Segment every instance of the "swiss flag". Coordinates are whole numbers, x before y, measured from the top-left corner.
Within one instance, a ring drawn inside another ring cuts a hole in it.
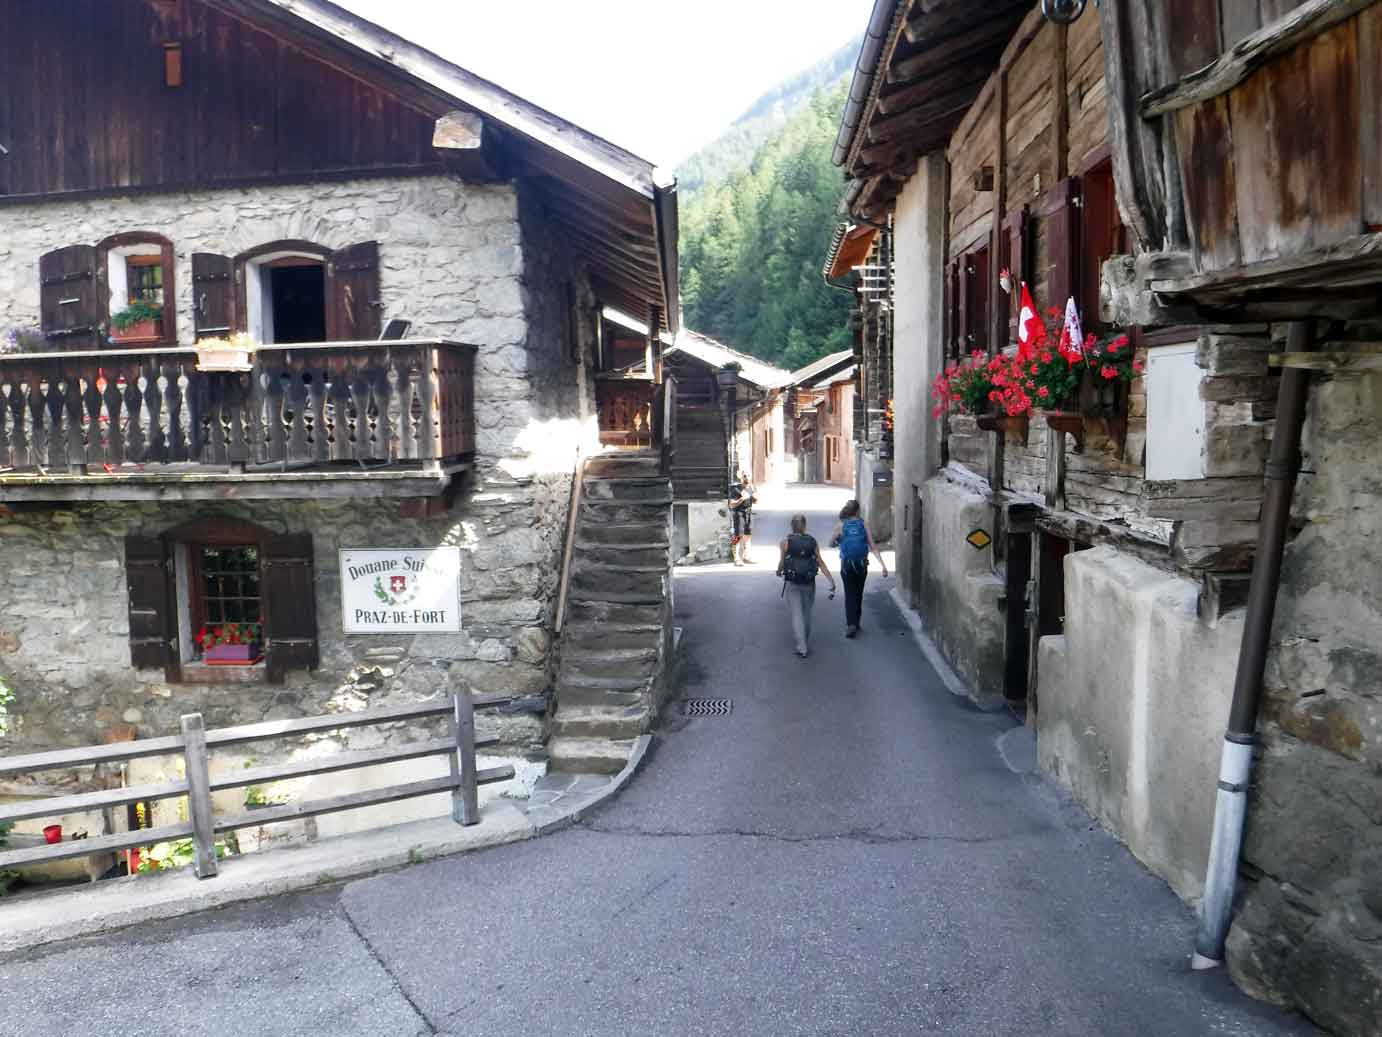
[[[1037,344],[1045,334],[1045,327],[1038,314],[1028,287],[1024,281],[1021,286],[1020,306],[1017,327],[1019,347],[1019,357],[1024,360],[1029,359],[1034,355]]]

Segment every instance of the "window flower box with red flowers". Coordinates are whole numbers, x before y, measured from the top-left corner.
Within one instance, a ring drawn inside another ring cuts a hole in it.
[[[228,623],[212,626],[203,626],[194,639],[202,652],[202,661],[210,665],[254,665],[262,659],[262,637],[259,623]]]

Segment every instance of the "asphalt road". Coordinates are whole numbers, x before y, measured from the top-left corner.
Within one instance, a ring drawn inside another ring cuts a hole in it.
[[[842,601],[818,594],[812,658],[795,658],[772,564],[787,512],[759,511],[757,567],[684,570],[675,587],[683,639],[680,695],[732,698],[729,718],[685,720],[674,707],[645,769],[619,798],[582,826],[544,838],[344,885],[55,947],[0,962],[0,1032],[9,1037],[64,1034],[221,1035],[601,1034],[1032,1034],[1264,1035],[1313,1032],[1307,1025],[1239,995],[1223,974],[1189,971],[1192,915],[1161,882],[1038,777],[1009,769],[996,745],[1015,725],[1009,716],[980,713],[947,691],[919,653],[876,572],[869,580],[862,637],[844,640]],[[842,495],[800,489],[774,502],[784,508],[837,506]],[[828,534],[827,516],[812,514],[812,529]]]

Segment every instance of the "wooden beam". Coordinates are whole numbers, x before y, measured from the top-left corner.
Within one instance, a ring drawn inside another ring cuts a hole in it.
[[[976,26],[948,41],[944,47],[928,48],[896,62],[886,72],[886,82],[890,85],[900,85],[913,82],[925,76],[929,79],[944,69],[957,66],[966,61],[985,64],[977,56],[986,51],[995,51],[995,59],[1000,53],[1014,24],[1020,23],[1022,15],[1017,15],[1012,19],[999,19]],[[879,106],[883,111],[884,99],[880,97]]]
[[[1293,368],[1337,373],[1347,371],[1382,371],[1382,343],[1350,343],[1345,350],[1325,352],[1286,352],[1269,354],[1269,366],[1276,368]]]
[[[1379,0],[1308,0],[1283,17],[1244,38],[1209,65],[1183,77],[1178,81],[1144,94],[1139,102],[1142,117],[1150,119],[1220,96],[1248,78],[1256,69],[1274,57],[1291,50],[1373,5]]]
[[[904,165],[923,155],[939,149],[944,149],[950,138],[950,133],[942,133],[928,137],[911,138],[865,147],[859,152],[858,161],[863,164],[852,170],[854,177],[865,177],[901,172]]]
[[[990,23],[999,16],[1020,7],[1024,12],[1030,7],[1030,0],[989,0],[989,2],[953,4],[928,12],[924,11],[907,21],[904,32],[909,43],[926,45],[930,47],[945,46],[950,39],[960,35],[975,25]]]
[[[1151,290],[1159,294],[1187,297],[1196,302],[1227,301],[1249,292],[1294,290],[1326,292],[1339,290],[1375,287],[1382,273],[1382,232],[1358,236],[1286,257],[1181,278],[1150,281]]]
[[[946,124],[969,109],[983,88],[983,81],[989,74],[981,69],[977,74],[972,73],[957,87],[936,95],[927,102],[884,119],[871,121],[866,132],[868,143],[873,144],[895,140],[902,136],[943,129],[953,129]]]
[[[941,97],[958,95],[973,84],[970,96],[971,102],[989,73],[984,64],[976,63],[967,66],[956,79],[943,79],[939,76],[929,78],[922,82],[898,89],[891,93],[880,96],[877,105],[878,112],[885,116],[894,116],[907,113],[928,103],[935,104]]]

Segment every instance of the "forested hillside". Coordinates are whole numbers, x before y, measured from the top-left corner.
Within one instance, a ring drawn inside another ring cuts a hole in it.
[[[785,81],[763,95],[718,138],[683,162],[677,170],[679,194],[683,202],[706,184],[720,181],[730,174],[746,169],[760,146],[821,89],[831,89],[850,72],[859,52],[861,41],[855,39],[803,72]]]
[[[828,91],[819,90],[758,148],[747,167],[703,186],[685,202],[681,216],[681,276],[686,326],[789,369],[849,346],[848,321],[852,296],[825,284],[820,274],[836,223],[843,185],[839,171],[831,162],[831,153],[848,84],[842,79]]]

